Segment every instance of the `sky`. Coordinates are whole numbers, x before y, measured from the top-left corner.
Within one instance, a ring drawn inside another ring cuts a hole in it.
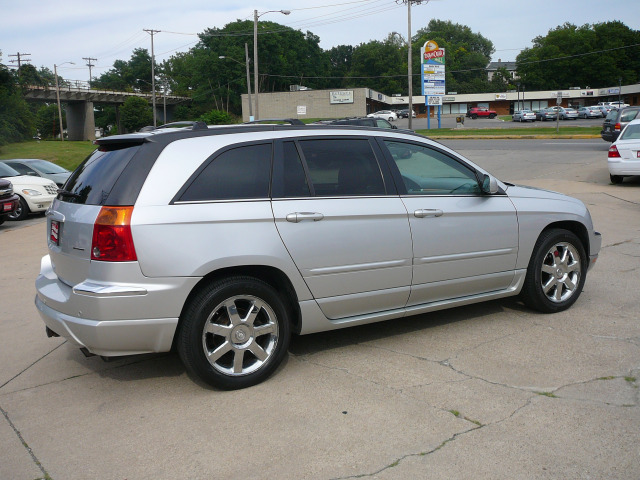
[[[38,68],[43,66],[53,70],[54,63],[59,65],[58,74],[68,80],[89,80],[89,69],[84,58],[93,58],[92,76],[96,77],[110,69],[115,60],[129,60],[135,47],[151,50],[151,36],[142,29],[161,30],[154,37],[154,47],[157,63],[192,47],[199,41],[197,35],[207,28],[222,27],[237,20],[253,20],[254,9],[263,14],[260,19],[276,22],[305,32],[310,31],[320,37],[320,46],[325,50],[340,44],[356,45],[373,40],[384,40],[393,30],[407,36],[407,7],[401,1],[389,0],[255,0],[250,3],[244,1],[194,0],[112,0],[97,2],[93,0],[66,0],[58,3],[47,0],[0,0],[0,39],[1,63],[12,66],[18,52]],[[513,61],[523,48],[530,47],[533,39],[566,22],[580,25],[620,20],[633,29],[640,30],[640,0],[618,0],[609,4],[596,0],[431,0],[412,6],[412,35],[432,19],[448,20],[468,27],[492,41],[496,50],[491,60]],[[290,10],[291,14],[285,16],[278,10]],[[251,46],[253,39],[251,35],[246,38]]]

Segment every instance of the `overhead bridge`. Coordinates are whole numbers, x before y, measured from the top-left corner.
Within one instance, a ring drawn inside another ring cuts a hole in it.
[[[152,101],[152,94],[148,93],[125,92],[85,88],[77,86],[66,85],[59,88],[60,100],[64,105],[66,117],[68,140],[95,140],[95,128],[94,103],[116,105],[116,119],[119,134],[123,132],[120,122],[119,106],[123,104],[127,98],[134,97],[145,98],[151,105]],[[53,103],[57,101],[55,86],[23,86],[23,93],[26,100]],[[189,97],[156,94],[156,116],[162,119],[166,107],[168,121],[172,118],[173,108],[178,104],[191,101]]]

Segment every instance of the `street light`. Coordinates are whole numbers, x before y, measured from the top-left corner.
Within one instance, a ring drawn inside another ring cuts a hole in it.
[[[58,65],[54,64],[54,71],[56,90],[57,104],[59,117],[60,133],[61,141],[64,141],[63,126],[61,111],[60,93],[59,89],[59,85],[57,71],[57,66]],[[68,62],[63,62],[60,66],[67,64],[75,65],[75,63],[71,61],[66,61]]]
[[[245,43],[245,61],[247,81],[248,102],[249,110],[249,120],[253,122],[253,115],[251,93],[250,75],[249,66],[248,45],[249,44]],[[233,61],[241,65],[243,63],[233,58],[222,55],[218,59],[228,59]]]
[[[267,13],[281,13],[285,15],[289,15],[292,12],[288,10],[273,10],[267,11],[260,13],[256,10],[254,10],[254,80],[255,102],[255,119],[258,120],[259,118],[259,92],[258,69],[258,61],[257,38],[257,33],[258,19],[263,15]]]

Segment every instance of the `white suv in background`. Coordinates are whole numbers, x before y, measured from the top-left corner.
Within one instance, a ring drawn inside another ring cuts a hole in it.
[[[51,337],[61,335],[88,353],[109,356],[162,352],[176,348],[188,371],[214,386],[227,389],[248,387],[268,378],[286,355],[291,334],[306,334],[391,319],[518,294],[531,308],[550,313],[567,309],[579,298],[589,269],[596,261],[602,241],[583,202],[565,195],[504,183],[448,148],[411,132],[376,128],[316,125],[252,125],[209,127],[198,122],[192,127],[110,137],[98,140],[99,147],[72,175],[48,211],[47,236],[49,253],[42,261],[35,302]]]

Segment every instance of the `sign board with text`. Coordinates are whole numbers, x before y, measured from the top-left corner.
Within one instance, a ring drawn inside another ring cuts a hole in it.
[[[330,104],[341,104],[354,103],[354,92],[351,90],[341,90],[339,91],[330,91]]]
[[[440,97],[444,96],[446,91],[445,84],[445,48],[439,48],[436,42],[430,40],[424,44],[421,51],[422,61],[422,93],[426,98],[439,96]],[[426,104],[431,105],[442,105],[442,97],[438,103],[427,103],[429,100],[425,100]]]

